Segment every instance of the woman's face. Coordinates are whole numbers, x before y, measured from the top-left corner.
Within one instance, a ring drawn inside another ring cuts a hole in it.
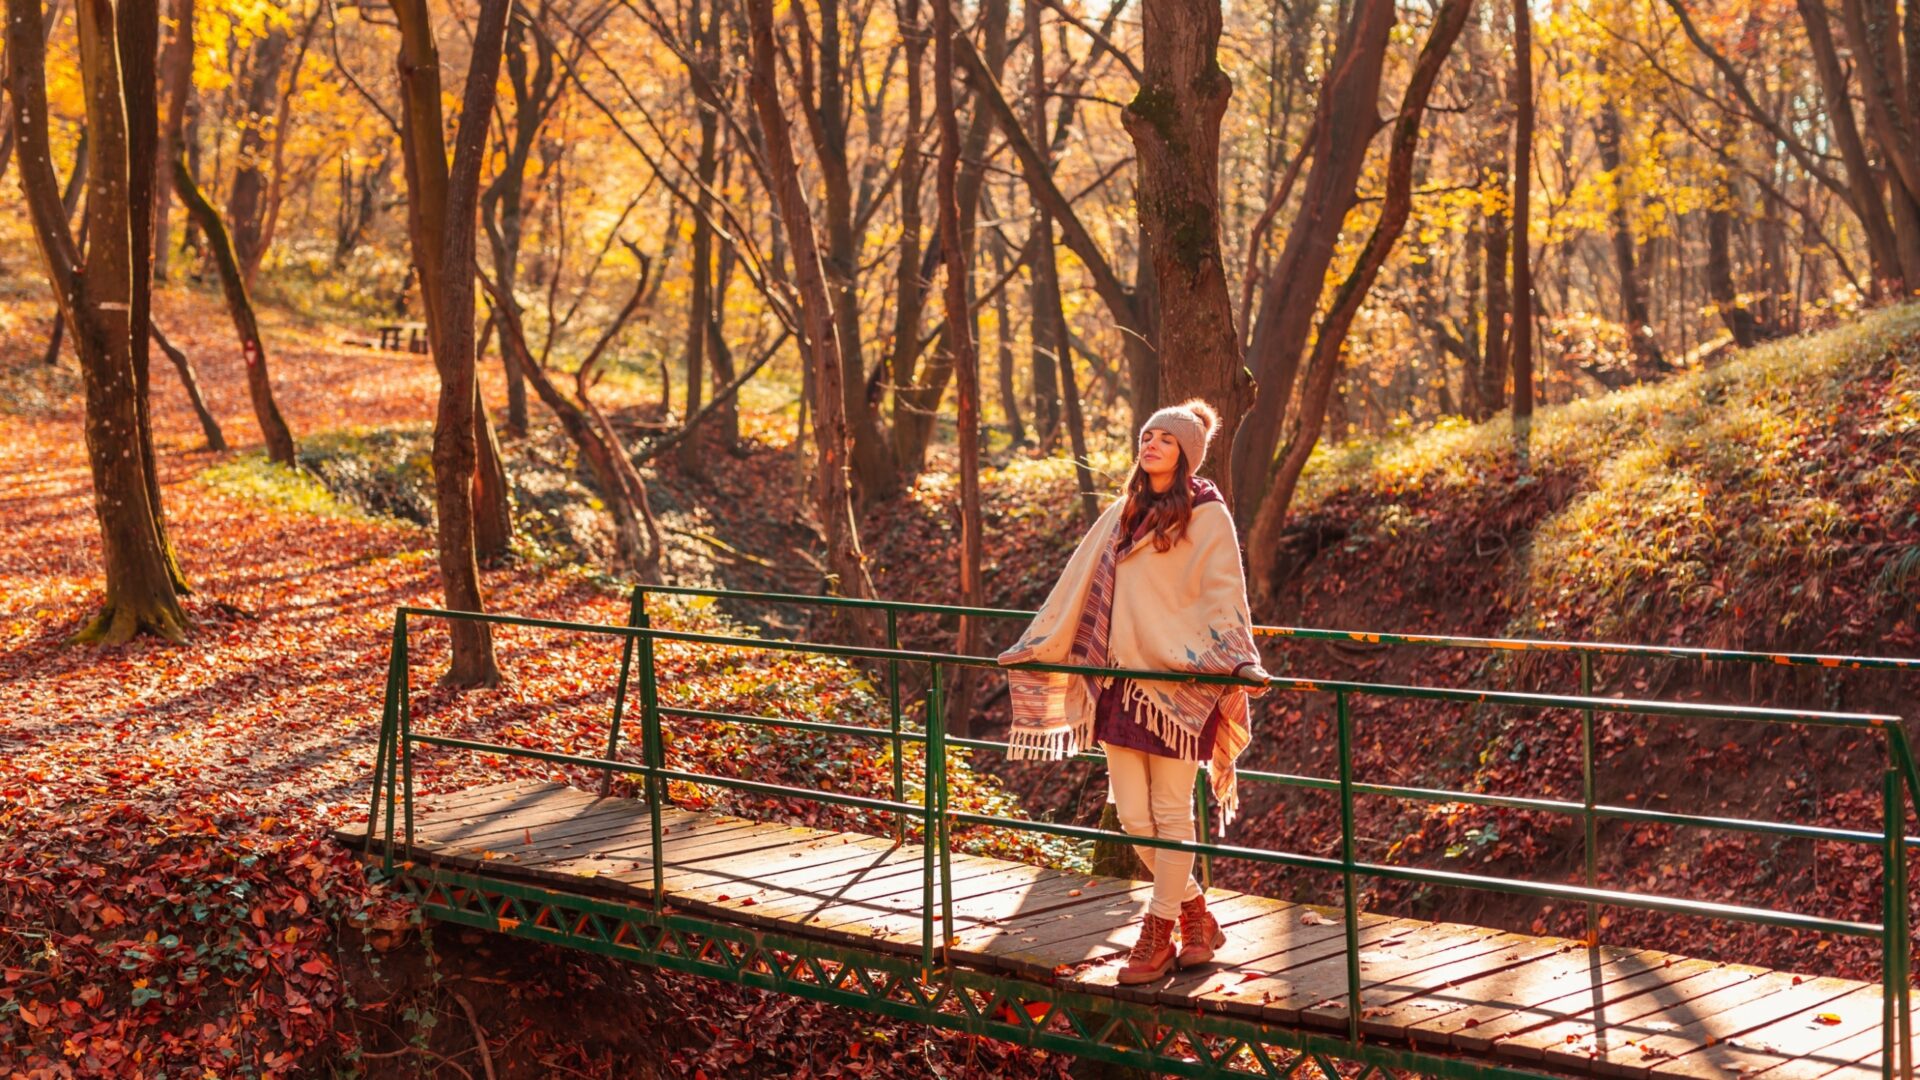
[[[1177,440],[1170,432],[1155,427],[1144,431],[1141,436],[1137,462],[1142,471],[1155,481],[1158,488],[1171,481],[1177,469],[1181,454],[1181,449]]]

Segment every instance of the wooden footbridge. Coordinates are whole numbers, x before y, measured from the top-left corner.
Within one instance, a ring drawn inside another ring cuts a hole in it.
[[[1770,1080],[1913,1080],[1907,870],[1906,801],[1920,782],[1897,717],[1591,697],[1592,660],[1610,653],[1756,663],[1920,670],[1920,661],[1367,634],[1391,645],[1560,650],[1579,658],[1583,694],[1564,696],[1275,678],[1274,690],[1332,696],[1339,744],[1337,777],[1242,772],[1242,778],[1336,793],[1343,825],[1339,857],[1126,837],[1127,842],[1332,873],[1341,879],[1346,903],[1329,909],[1214,888],[1209,897],[1230,938],[1215,963],[1138,988],[1114,981],[1144,904],[1147,885],[956,852],[947,840],[953,825],[1015,827],[1086,841],[1112,836],[1097,829],[968,813],[948,805],[944,768],[950,748],[1001,746],[943,732],[943,670],[993,661],[898,648],[898,616],[912,612],[1019,618],[1027,613],[653,587],[636,591],[626,627],[415,609],[398,612],[368,826],[338,833],[443,920],[1063,1052],[1184,1076],[1293,1076],[1315,1067],[1329,1080],[1394,1070],[1453,1077],[1553,1076]],[[1885,744],[1880,830],[1691,815],[1601,803],[1595,798],[1594,722],[1606,714],[1859,729]],[[594,758],[413,731],[407,650],[409,620],[471,619],[625,638],[606,755]],[[1596,826],[1613,819],[1867,846],[1882,862],[1880,918],[1869,922],[1601,888],[1595,882]],[[1363,783],[1353,775],[1351,703],[1376,697],[1433,699],[1473,706],[1564,710],[1579,718],[1587,758],[1580,802]],[[1362,862],[1355,853],[1355,796],[1501,806],[1571,815],[1585,823],[1587,883],[1574,886]],[[652,652],[657,641],[852,657],[885,674],[889,726],[726,714],[663,703]],[[810,790],[669,768],[660,732],[676,716],[892,741],[892,798]],[[1884,968],[1878,983],[1810,976],[1600,943],[1592,913],[1607,905],[1879,940]],[[647,592],[873,608],[885,616],[890,648],[864,648],[653,629],[646,608]],[[1362,912],[1355,901],[1367,877],[1587,904],[1591,931],[1582,942]],[[517,756],[637,777],[644,798],[609,797],[554,783],[520,781],[432,796],[413,792],[413,753],[421,746]],[[824,831],[675,808],[665,796],[669,780],[833,803],[894,816],[894,836]],[[630,680],[637,676],[641,735],[634,754],[620,754]],[[901,668],[929,669],[917,723],[901,691]],[[924,748],[925,781],[912,793],[900,765],[909,746]],[[1263,628],[1273,636],[1348,638],[1334,631]]]

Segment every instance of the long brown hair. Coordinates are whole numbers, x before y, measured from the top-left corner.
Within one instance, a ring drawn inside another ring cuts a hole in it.
[[[1157,552],[1164,553],[1185,536],[1191,519],[1193,503],[1188,464],[1184,451],[1180,451],[1172,483],[1165,493],[1154,493],[1148,474],[1136,464],[1127,484],[1127,499],[1121,522],[1125,537],[1135,537],[1143,528],[1151,532],[1151,542]]]

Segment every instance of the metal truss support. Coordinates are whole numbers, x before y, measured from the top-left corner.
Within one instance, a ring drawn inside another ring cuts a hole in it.
[[[495,880],[415,863],[399,863],[394,882],[432,918],[546,943],[1004,1041],[1184,1077],[1261,1077],[1290,1080],[1321,1074],[1323,1080],[1370,1080],[1396,1069],[1456,1080],[1545,1080],[1543,1074],[1465,1059],[1285,1028],[1250,1019],[1117,1000],[1031,980],[949,966],[924,979],[917,956],[893,955],[711,921],[667,908],[624,905],[517,882]]]

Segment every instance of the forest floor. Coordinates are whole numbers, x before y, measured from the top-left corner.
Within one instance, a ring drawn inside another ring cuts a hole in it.
[[[216,297],[170,290],[157,303],[171,336],[195,358],[208,399],[238,451],[208,454],[173,371],[156,363],[153,408],[168,522],[191,584],[192,643],[78,649],[66,644],[102,591],[90,483],[80,432],[77,376],[71,366],[40,367],[45,310],[0,306],[0,674],[0,1076],[480,1076],[483,1040],[498,1076],[1053,1076],[1065,1059],[671,973],[647,971],[497,936],[421,926],[324,833],[364,818],[394,606],[438,601],[430,529],[366,513],[318,484],[260,467],[239,359]],[[613,645],[516,630],[499,635],[503,687],[454,696],[435,689],[446,637],[431,625],[413,633],[415,707],[429,729],[584,753],[603,753],[618,653]],[[431,413],[435,381],[427,358],[343,346],[340,331],[269,317],[273,373],[281,407],[297,436],[416,427]],[[711,707],[798,715],[822,707],[871,718],[877,706],[853,672],[836,663],[661,649],[669,683]],[[669,747],[685,768],[877,795],[888,782],[887,757],[805,736],[780,742],[692,724]],[[591,622],[622,622],[627,598],[611,579],[534,553],[485,574],[490,602],[499,609]],[[523,761],[447,754],[420,758],[421,790],[563,771]],[[740,798],[717,804],[744,813],[879,831],[872,822]],[[1006,796],[958,762],[959,799],[1000,813]],[[727,626],[719,613],[692,604],[655,615],[687,628]],[[682,803],[712,797],[676,790]]]
[[[0,1065],[52,1076],[209,1069],[217,1076],[340,1070],[478,1075],[477,1042],[487,1040],[501,1075],[1058,1075],[1062,1059],[488,936],[416,927],[320,834],[363,811],[393,606],[438,599],[431,540],[413,497],[435,381],[425,358],[346,347],[341,330],[269,313],[280,402],[324,486],[261,465],[238,363],[214,298],[181,289],[159,300],[169,331],[192,354],[236,453],[207,454],[170,369],[155,368],[156,420],[168,512],[194,594],[195,642],[94,651],[64,646],[101,588],[73,372],[37,367],[45,311],[0,303],[0,596]],[[1920,478],[1920,306],[1903,306],[1654,385],[1543,411],[1522,472],[1502,421],[1330,448],[1310,468],[1288,543],[1294,570],[1272,622],[1371,630],[1611,639],[1763,649],[1920,654]],[[1732,725],[1601,718],[1600,798],[1678,810],[1875,827],[1878,767],[1868,742]],[[706,453],[696,476],[663,459],[648,475],[669,533],[673,581],[815,592],[803,483],[788,424],[751,414],[742,454]],[[1581,774],[1576,716],[1372,704],[1360,714],[1356,758],[1363,780],[1577,799]],[[1602,884],[1869,918],[1879,890],[1871,851],[1643,827],[1602,829]],[[439,729],[574,750],[604,739],[615,653],[517,630],[500,638],[506,686],[455,698],[430,687],[445,641],[429,627],[414,638],[416,705]],[[494,608],[609,623],[624,617],[624,596],[595,566],[605,543],[557,444],[538,433],[507,448],[521,506],[521,554],[485,575]],[[1579,827],[1541,814],[1364,800],[1358,810],[1365,857],[1551,880],[1580,876]],[[1000,452],[984,479],[990,604],[1035,607],[1077,537],[1071,471],[1063,460]],[[1599,693],[1910,710],[1920,684],[1840,673],[1601,664]],[[1569,666],[1452,650],[1393,650],[1358,642],[1274,646],[1272,670],[1368,681],[1576,690]],[[955,486],[939,461],[910,491],[868,514],[862,528],[883,596],[951,602]],[[872,710],[851,671],[825,663],[716,661],[663,649],[687,694],[761,711]],[[1875,957],[1851,943],[1610,911],[1604,937],[1688,953],[1872,977]],[[703,769],[878,792],[887,762],[836,743],[753,740],[698,727],[672,748]],[[984,752],[958,770],[968,799],[1088,822],[1104,790],[1087,765],[1009,765]],[[1234,842],[1326,855],[1338,839],[1338,808],[1322,796],[1251,784]],[[1247,766],[1329,776],[1333,739],[1325,700],[1269,694]],[[1579,936],[1585,913],[1499,898],[1375,888],[1372,907]],[[805,632],[799,611],[675,606],[665,614],[685,625]],[[1293,898],[1328,899],[1333,882],[1221,863],[1215,880]],[[515,774],[509,766],[444,755],[422,760],[424,782],[438,788]],[[946,648],[953,627],[911,618],[907,643]],[[628,423],[655,419],[637,393],[608,390]],[[574,1003],[586,992],[611,1002],[582,1033]],[[730,808],[793,817],[749,799]],[[501,400],[493,367],[482,391]]]

